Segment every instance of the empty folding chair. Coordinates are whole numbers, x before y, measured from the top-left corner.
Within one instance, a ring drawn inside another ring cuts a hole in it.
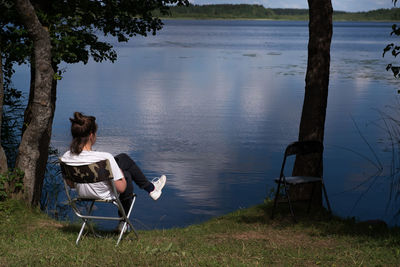
[[[103,160],[98,162],[87,165],[77,166],[70,166],[60,161],[60,165],[67,197],[72,209],[77,216],[83,220],[82,225],[75,243],[78,244],[86,225],[95,236],[100,236],[95,233],[92,225],[90,224],[90,220],[113,220],[121,222],[124,222],[117,241],[116,246],[118,245],[128,226],[132,229],[138,238],[137,234],[129,218],[131,214],[136,198],[136,194],[132,194],[132,203],[127,214],[126,214],[122,205],[118,197],[118,194],[115,186],[109,161],[107,160]],[[77,197],[72,198],[69,184],[74,183],[92,183],[101,182],[107,180],[110,184],[110,189],[115,197],[111,199],[92,199]],[[92,214],[94,205],[97,202],[114,204],[118,208],[120,216],[117,217],[113,216],[95,216]],[[89,207],[86,212],[80,209],[79,207],[81,203],[86,203],[89,202]]]
[[[292,143],[288,145],[285,151],[279,178],[276,178],[275,181],[277,184],[277,189],[274,200],[274,205],[272,210],[271,219],[274,217],[274,213],[278,202],[278,200],[281,196],[281,186],[282,184],[284,193],[283,196],[287,199],[292,217],[296,221],[295,215],[293,209],[292,202],[290,198],[290,188],[295,185],[306,184],[312,184],[312,188],[311,193],[309,197],[309,201],[308,210],[309,212],[315,188],[318,184],[322,186],[323,191],[329,212],[331,212],[331,209],[326,190],[322,177],[308,176],[292,176],[286,177],[284,174],[285,165],[289,156],[303,155],[307,154],[316,153],[323,153],[323,144],[318,141],[298,141]]]

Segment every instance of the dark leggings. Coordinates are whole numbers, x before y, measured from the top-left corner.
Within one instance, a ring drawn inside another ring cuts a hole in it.
[[[116,161],[122,171],[125,178],[127,186],[124,192],[120,194],[119,198],[123,206],[126,213],[128,213],[131,203],[132,203],[133,185],[132,181],[134,181],[140,188],[145,190],[151,192],[154,188],[153,184],[147,179],[140,169],[136,164],[133,159],[131,159],[126,153],[122,153],[114,157]]]

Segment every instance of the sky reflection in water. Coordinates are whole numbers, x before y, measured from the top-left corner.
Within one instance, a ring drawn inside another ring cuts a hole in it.
[[[141,223],[138,228],[164,228],[200,222],[208,218],[262,202],[270,188],[274,187],[273,178],[278,175],[284,146],[297,139],[304,89],[304,80],[306,68],[308,32],[307,23],[299,22],[237,21],[168,21],[159,35],[146,38],[137,37],[125,45],[118,45],[119,60],[114,64],[90,62],[86,65],[69,65],[59,86],[58,99],[53,131],[53,145],[63,152],[67,149],[70,140],[68,119],[76,109],[96,116],[99,124],[98,140],[95,149],[115,154],[125,152],[132,156],[150,178],[166,173],[169,179],[161,199],[154,203],[140,190],[135,212]],[[340,193],[356,186],[377,170],[374,166],[353,151],[373,159],[373,155],[355,127],[355,122],[372,146],[382,162],[387,165],[390,158],[377,141],[387,138],[386,133],[372,124],[380,119],[377,110],[384,110],[386,105],[395,103],[397,83],[385,69],[385,60],[381,56],[383,47],[389,42],[390,24],[337,23],[335,27],[332,46],[330,91],[326,123],[325,152],[325,179],[333,210],[337,214],[344,216],[357,216],[362,219],[383,218],[392,223],[393,211],[385,211],[389,184],[387,178],[380,177],[358,205],[352,209],[360,193],[368,189],[369,183],[350,192]]]

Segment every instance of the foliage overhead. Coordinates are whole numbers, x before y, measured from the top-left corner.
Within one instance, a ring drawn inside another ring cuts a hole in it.
[[[13,73],[13,69],[12,67],[14,63],[20,64],[24,63],[28,56],[29,52],[32,47],[32,43],[28,38],[27,33],[21,26],[17,20],[17,16],[16,11],[12,8],[14,4],[12,0],[0,0],[0,56],[3,60],[4,83],[5,87],[11,82],[10,80]]]
[[[391,43],[386,46],[383,51],[383,58],[387,52],[391,51],[392,56],[393,56],[396,58],[400,53],[400,46],[398,46],[393,43]],[[387,71],[391,70],[392,71],[395,78],[400,78],[400,66],[395,66],[392,64],[388,64],[386,68]],[[400,36],[400,27],[399,27],[395,24],[392,25],[392,30],[391,35],[393,35]],[[397,0],[392,0],[392,1],[395,7],[396,6]]]
[[[154,15],[156,11],[161,14],[167,14],[171,5],[187,5],[189,0],[59,0],[47,1],[41,0],[31,0],[40,21],[49,30],[52,40],[52,56],[53,64],[57,65],[62,61],[69,63],[82,62],[86,64],[91,56],[97,63],[106,60],[115,61],[117,56],[107,38],[100,35],[116,37],[118,42],[126,42],[131,37],[138,35],[145,36],[149,33],[154,34],[162,28],[163,22]],[[10,0],[0,0],[0,32],[1,48],[6,59],[15,63],[23,63],[30,54],[32,48],[26,32],[19,22],[17,14],[14,8],[14,2]],[[12,45],[13,49],[9,49]]]

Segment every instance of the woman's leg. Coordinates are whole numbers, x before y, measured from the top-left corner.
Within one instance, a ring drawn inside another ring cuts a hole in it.
[[[123,171],[124,176],[126,180],[126,184],[127,184],[125,191],[122,193],[120,193],[119,198],[124,209],[126,214],[128,213],[130,207],[133,200],[133,188],[132,179],[130,173],[126,171]]]
[[[133,160],[127,154],[123,153],[118,155],[115,158],[118,165],[122,170],[124,173],[128,171],[131,176],[131,178],[139,187],[148,191],[147,188],[152,186],[152,184],[145,176],[140,169]],[[153,188],[148,192],[150,192],[155,188]]]
[[[132,202],[133,187],[132,180],[141,188],[145,190],[149,193],[154,190],[154,184],[147,180],[147,179],[144,175],[140,169],[132,159],[126,154],[122,153],[115,157],[117,163],[123,172],[127,185],[126,190],[120,194],[119,198],[124,209],[126,213],[129,211],[130,206]]]

